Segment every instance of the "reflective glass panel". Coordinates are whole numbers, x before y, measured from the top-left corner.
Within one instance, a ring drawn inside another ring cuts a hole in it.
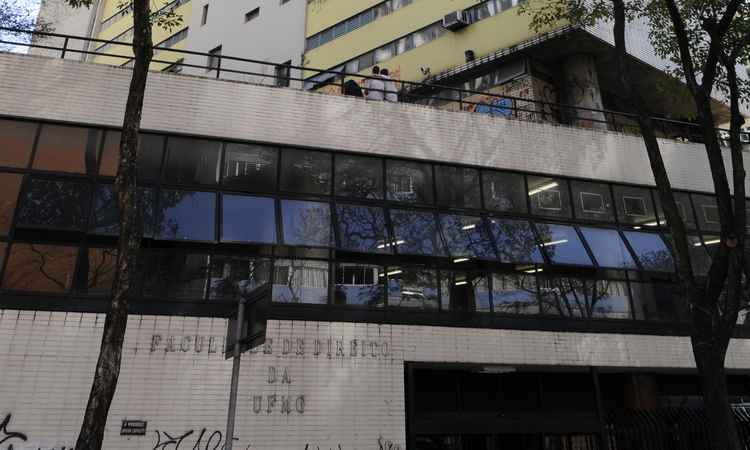
[[[443,310],[447,310],[461,312],[469,312],[473,311],[482,312],[491,312],[490,303],[490,296],[487,278],[482,275],[477,276],[466,272],[452,271],[441,271],[441,304]]]
[[[573,181],[571,185],[576,217],[585,219],[610,222],[614,221],[614,207],[610,193],[609,186],[605,184],[577,181]]]
[[[683,321],[687,319],[687,303],[679,298],[677,286],[670,283],[645,283],[631,282],[630,285],[635,318],[639,320],[662,321]]]
[[[688,236],[688,242],[692,266],[694,274],[701,276],[707,275],[711,264],[711,258],[708,252],[708,248],[712,247],[717,247],[720,241],[718,236],[704,236],[703,238],[706,244],[705,247],[699,236]]]
[[[637,226],[656,226],[658,225],[650,190],[646,188],[614,185],[613,189],[615,197],[618,219],[622,223]]]
[[[691,203],[689,194],[682,192],[673,192],[676,205],[680,216],[683,220],[686,227],[690,230],[696,229],[695,217]],[[666,225],[666,218],[657,192],[654,192],[657,210],[661,221]]]
[[[673,272],[675,269],[672,256],[663,240],[658,234],[629,231],[624,231],[623,233],[641,264],[643,270]]]
[[[617,230],[582,227],[580,229],[599,266],[611,268],[625,268],[636,269],[637,266],[630,253],[620,236]]]
[[[720,232],[720,219],[716,196],[692,194],[692,198],[697,214],[699,228],[703,231],[707,231]]]
[[[335,289],[333,303],[336,305],[357,305],[373,307],[383,307],[385,303],[385,294],[384,279],[385,275],[384,268],[379,266],[360,264],[350,264],[342,263],[337,266],[336,270]]]
[[[218,166],[221,147],[221,142],[201,139],[170,137],[167,140],[167,158],[163,178],[165,182],[177,184],[216,184],[218,177]]]
[[[436,165],[435,170],[438,203],[442,205],[463,208],[481,208],[481,203],[479,181],[479,171],[474,169]]]
[[[703,235],[702,237],[705,248],[708,253],[710,257],[713,257],[720,247],[721,239],[720,241],[720,236],[716,235]]]
[[[339,247],[346,250],[379,253],[392,253],[393,242],[387,239],[385,219],[383,208],[356,205],[337,204],[337,222],[339,242]]]
[[[594,299],[594,281],[572,278],[556,278],[542,277],[539,279],[540,287],[541,313],[545,314],[576,318],[589,317],[589,312]]]
[[[284,244],[290,245],[319,246],[323,247],[330,246],[332,242],[330,207],[328,203],[301,201],[281,200],[284,236]]]
[[[72,283],[78,249],[74,247],[20,243],[14,243],[11,248],[3,280],[4,289],[52,293],[63,293],[69,290]]]
[[[528,176],[528,196],[530,197],[531,213],[536,215],[545,216],[571,218],[571,208],[567,181],[560,179],[544,177]]]
[[[323,152],[308,151],[292,149],[283,149],[281,161],[281,189],[287,191],[314,194],[329,194],[331,190],[331,155]]]
[[[87,248],[81,252],[80,264],[79,271],[85,271],[86,275],[86,282],[84,287],[87,294],[99,296],[109,296],[114,282],[117,266],[117,250],[112,248]]]
[[[592,265],[591,261],[574,228],[570,226],[564,225],[544,223],[535,223],[539,235],[540,243],[551,262],[555,264],[562,264],[583,265],[588,266]]]
[[[529,221],[508,219],[492,218],[489,221],[489,227],[497,245],[499,257],[500,261],[508,263],[545,263]]]
[[[0,119],[0,166],[5,166],[22,168],[26,168],[28,165],[38,126],[36,123]]]
[[[430,164],[405,161],[397,161],[390,160],[386,161],[387,177],[388,200],[415,203],[429,204],[434,202],[432,174],[432,170]]]
[[[401,254],[440,255],[442,252],[440,248],[435,215],[430,212],[425,212],[406,210],[390,210],[390,217],[395,235],[393,237],[393,244],[397,252]]]
[[[237,189],[264,192],[271,192],[276,190],[277,184],[277,176],[278,154],[277,149],[265,146],[228,143],[225,150],[222,184]]]
[[[270,282],[272,267],[271,260],[266,258],[251,258],[238,256],[220,255],[214,255],[211,259],[211,270],[209,292],[209,299],[216,300],[228,300],[240,298],[249,298],[261,288]]]
[[[160,172],[164,147],[164,136],[149,134],[140,134],[139,139],[138,170],[138,179],[142,181],[154,181],[159,179]],[[115,177],[118,167],[119,148],[121,135],[120,131],[107,131],[105,137],[99,172],[100,175]]]
[[[212,241],[215,239],[215,216],[216,194],[208,192],[198,192],[171,190],[161,190],[159,198],[159,207],[155,223],[156,238],[162,239]]]
[[[319,261],[277,259],[275,263],[273,285],[273,301],[281,303],[293,303],[324,304],[328,303],[328,282],[329,270],[327,262]]]
[[[393,267],[388,267],[386,273],[388,281],[388,305],[394,307],[410,308],[432,310],[436,310],[439,308],[437,274],[436,271],[421,268]]]
[[[143,295],[150,297],[169,298],[173,299],[199,301],[204,300],[208,285],[209,255],[165,250],[144,253],[144,266]]]
[[[90,188],[88,184],[75,182],[40,179],[30,179],[23,193],[17,220],[19,226],[75,230],[79,230],[85,224],[89,203]]]
[[[484,197],[485,207],[490,210],[501,211],[527,213],[527,197],[524,176],[520,174],[516,174],[507,172],[485,171],[482,173],[484,188]]]
[[[454,257],[471,257],[491,259],[496,259],[497,255],[485,227],[484,222],[481,217],[474,216],[440,215],[440,222],[443,235],[447,248],[448,254]]]
[[[539,314],[539,303],[537,293],[536,277],[533,275],[518,275],[492,274],[492,295],[493,309],[495,313],[504,314]]]
[[[603,280],[598,280],[591,286],[595,289],[593,293],[589,311],[590,317],[599,318],[622,319],[631,319],[631,311],[627,285],[625,281]]]
[[[119,208],[117,204],[117,200],[112,185],[99,185],[94,189],[93,212],[89,230],[91,233],[105,235],[115,235],[119,234]],[[144,237],[153,237],[154,232],[155,206],[156,197],[154,189],[150,188],[139,188],[140,198],[140,209],[143,215],[142,220]]]
[[[336,195],[348,197],[374,199],[383,199],[383,165],[382,160],[375,158],[359,156],[343,155],[336,155],[335,162]]]
[[[221,238],[223,241],[240,242],[267,243],[271,244],[276,243],[275,201],[271,198],[230,195],[224,194],[222,198],[222,234]]]
[[[2,189],[0,192],[0,235],[7,235],[10,230],[17,203],[20,188],[22,181],[22,175],[18,174],[0,173],[0,185]]]
[[[97,154],[99,149],[101,134],[99,130],[69,126],[44,124],[41,128],[41,133],[37,145],[34,159],[33,168],[41,170],[92,174],[96,173]]]

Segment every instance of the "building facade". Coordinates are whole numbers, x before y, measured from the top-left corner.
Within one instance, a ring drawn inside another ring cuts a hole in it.
[[[607,447],[603,437],[610,417],[700,404],[684,301],[675,295],[673,259],[641,138],[600,130],[385,103],[166,73],[151,75],[145,98],[140,168],[144,217],[144,259],[129,320],[120,379],[107,426],[105,449],[220,448],[223,443],[231,365],[224,357],[227,322],[235,313],[237,298],[270,286],[271,311],[266,344],[242,356],[235,449],[593,449],[638,447]],[[113,267],[118,217],[112,194],[118,137],[131,72],[124,68],[7,54],[0,56],[0,79],[9,81],[0,94],[1,183],[0,365],[1,440],[15,448],[69,448],[74,444],[96,362]],[[705,153],[699,144],[663,139],[659,142],[689,230],[698,272],[705,270],[717,232],[716,207]],[[749,393],[750,354],[744,315],[727,357],[733,403],[743,405]],[[66,89],[49,89],[63,78]]]

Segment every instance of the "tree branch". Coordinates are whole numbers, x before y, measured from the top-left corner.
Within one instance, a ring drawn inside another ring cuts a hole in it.
[[[665,0],[674,31],[678,46],[684,74],[687,83],[690,90],[695,94],[700,93],[700,87],[695,77],[695,72],[690,47],[689,39],[687,35],[685,22],[676,4],[675,0]]]

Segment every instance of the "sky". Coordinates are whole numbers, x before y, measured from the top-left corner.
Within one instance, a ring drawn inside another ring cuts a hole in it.
[[[40,2],[42,0],[10,0],[8,3],[17,5],[22,8],[27,9],[32,17],[36,18],[39,12]],[[28,51],[28,47],[22,46],[11,46],[8,50],[12,52],[25,53]],[[2,33],[3,38],[8,38],[8,40],[18,41],[19,40],[28,41],[28,38],[24,38],[21,36],[15,36],[9,37],[3,34]],[[3,5],[4,2],[0,1],[0,5]]]

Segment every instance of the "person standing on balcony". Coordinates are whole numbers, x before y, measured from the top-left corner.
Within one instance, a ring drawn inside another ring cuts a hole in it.
[[[384,81],[385,99],[388,102],[398,102],[398,93],[395,81],[389,76],[389,72],[387,68],[382,68],[380,74]]]
[[[372,70],[372,78],[367,78],[364,82],[364,86],[365,96],[367,100],[383,101],[384,99],[385,84],[380,74],[380,69],[378,66],[374,66]]]

